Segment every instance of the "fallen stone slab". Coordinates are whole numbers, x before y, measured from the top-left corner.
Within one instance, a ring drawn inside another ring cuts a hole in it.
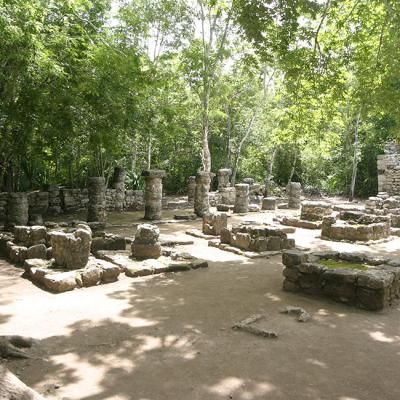
[[[286,306],[285,308],[280,311],[280,313],[292,315],[296,316],[298,321],[301,322],[306,322],[310,320],[311,316],[307,311],[300,307],[290,306]]]
[[[186,221],[190,221],[195,220],[197,219],[197,215],[193,213],[194,214],[175,214],[174,217],[175,220]]]
[[[173,247],[183,245],[190,245],[194,244],[194,241],[189,239],[184,239],[176,238],[176,236],[172,235],[162,235],[164,234],[160,235],[160,242],[162,246]]]
[[[251,259],[264,258],[269,258],[278,255],[282,254],[282,251],[269,251],[257,252],[245,251],[233,246],[230,246],[226,244],[222,243],[217,239],[216,239],[208,241],[208,246],[210,247],[214,247],[224,251],[227,251],[235,254],[244,256]]]
[[[290,217],[284,217],[279,220],[279,222],[283,225],[285,225],[299,228],[310,229],[321,229],[322,225],[322,221],[311,221],[301,220],[300,218]]]
[[[233,331],[234,330],[238,330],[250,333],[254,335],[259,336],[265,338],[271,338],[273,339],[278,338],[278,334],[276,332],[263,329],[250,325],[264,318],[264,316],[260,315],[254,315],[232,326]]]
[[[161,260],[157,259],[151,259],[147,260],[141,261],[132,260],[128,261],[125,271],[126,276],[131,277],[138,277],[156,274],[162,273],[168,271],[168,267]]]
[[[221,212],[233,212],[234,208],[234,205],[222,204],[217,204],[216,209]]]
[[[187,253],[175,252],[170,257],[162,256],[157,259],[139,260],[132,258],[128,252],[120,253],[122,252],[101,251],[103,252],[99,252],[99,257],[117,265],[120,270],[125,272],[126,276],[131,277],[137,277],[163,273],[166,272],[171,272],[186,271],[192,269],[204,268],[208,267],[207,261],[201,259],[195,258]]]
[[[54,293],[60,293],[73,290],[78,286],[77,277],[77,273],[74,271],[67,271],[69,272],[47,273],[42,276],[39,281],[45,288]]]
[[[186,234],[199,238],[208,240],[211,239],[215,238],[215,236],[213,235],[209,235],[205,234],[199,230],[197,229],[190,229],[185,232]]]

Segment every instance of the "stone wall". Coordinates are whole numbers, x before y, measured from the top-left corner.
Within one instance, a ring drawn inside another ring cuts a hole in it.
[[[88,205],[88,193],[87,189],[76,189],[60,188],[52,186],[48,191],[34,191],[28,193],[29,211],[30,216],[37,214],[44,215],[56,215],[62,213],[69,213],[86,210]],[[124,209],[131,211],[140,211],[144,210],[144,194],[142,190],[125,190]],[[120,195],[116,189],[106,189],[106,203],[107,211],[113,211],[119,208]],[[6,220],[7,212],[8,193],[4,192],[0,192],[0,221],[3,222]]]
[[[282,260],[285,267],[283,271],[284,282],[283,289],[287,291],[304,293],[315,296],[326,296],[334,300],[368,310],[380,310],[386,306],[398,303],[400,298],[400,264],[396,261],[362,254],[342,253],[333,251],[308,253],[296,250],[288,250],[283,253]],[[327,260],[331,263],[323,264]]]
[[[396,195],[400,194],[400,145],[393,143],[388,143],[385,147],[385,154],[381,155],[378,155],[377,163],[378,173],[378,192],[386,192],[390,195]]]

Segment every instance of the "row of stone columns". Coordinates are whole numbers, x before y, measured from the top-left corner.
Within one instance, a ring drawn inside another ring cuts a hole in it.
[[[161,220],[162,204],[162,195],[163,189],[162,180],[166,175],[165,170],[145,170],[142,174],[145,180],[145,211],[144,220]],[[89,198],[87,218],[87,222],[104,222],[106,218],[106,195],[105,177],[90,177],[88,181],[88,192]],[[194,202],[194,211],[196,215],[202,217],[210,208],[208,195],[210,187],[211,177],[210,173],[202,171],[198,173],[196,177],[189,177],[189,191],[188,196],[189,202]],[[223,169],[218,172],[218,182],[221,193],[227,196],[226,201],[232,202],[233,191],[235,192],[234,213],[247,213],[249,208],[249,183],[236,184],[234,189],[229,186],[230,169]],[[6,226],[24,225],[28,224],[28,213],[29,207],[27,193],[9,193]],[[125,172],[117,169],[114,175],[114,187],[118,193],[118,209],[123,210],[123,204]],[[300,202],[301,184],[294,182],[288,186],[289,208],[299,208]],[[276,209],[276,200],[268,197],[263,205],[263,209]]]

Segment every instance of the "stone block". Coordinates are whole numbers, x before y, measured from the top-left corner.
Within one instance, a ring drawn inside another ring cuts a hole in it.
[[[305,253],[298,250],[292,249],[294,250],[285,250],[282,255],[282,263],[287,267],[293,267],[297,265],[299,265],[305,262],[307,258]]]
[[[262,209],[265,210],[270,210],[275,211],[277,206],[277,201],[276,197],[264,197],[262,203]]]
[[[29,247],[27,250],[26,255],[27,260],[28,259],[47,259],[47,250],[45,245],[43,244],[40,244]]]
[[[237,247],[243,250],[248,250],[250,247],[251,239],[250,235],[246,233],[242,233],[238,232],[237,234],[233,236],[231,243],[232,245]]]
[[[160,243],[148,243],[150,244],[142,243],[138,243],[136,240],[132,243],[131,248],[132,252],[132,256],[139,259],[155,258],[159,258],[161,255],[161,247]]]
[[[56,265],[68,269],[80,269],[86,266],[89,258],[92,238],[90,228],[79,227],[74,233],[66,233],[59,231],[53,231],[51,234],[51,244],[53,257],[55,258]]]

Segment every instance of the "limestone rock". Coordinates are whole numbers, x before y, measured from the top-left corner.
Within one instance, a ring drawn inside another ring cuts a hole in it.
[[[55,231],[51,233],[51,241],[52,253],[56,263],[59,266],[68,269],[79,269],[85,267],[89,258],[92,238],[89,229],[78,228],[74,233],[66,233],[59,231]]]

